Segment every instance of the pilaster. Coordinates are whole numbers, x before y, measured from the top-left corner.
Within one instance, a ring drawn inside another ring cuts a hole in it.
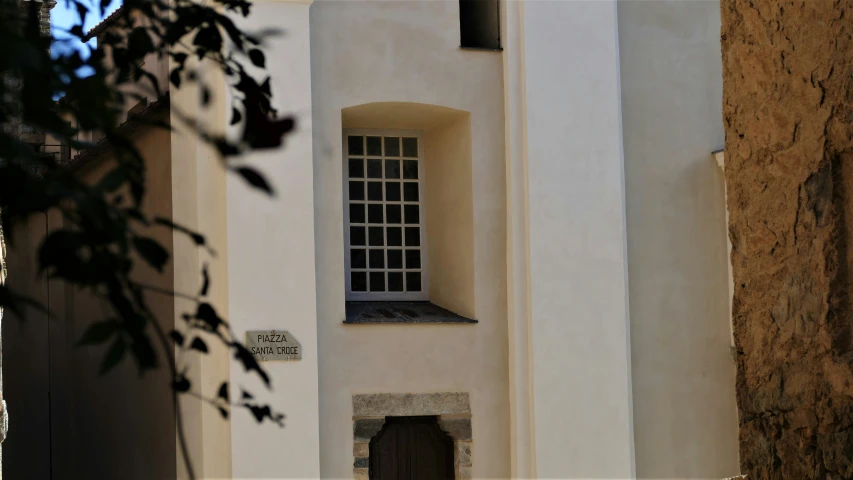
[[[520,478],[632,477],[634,473],[625,213],[616,4],[615,0],[559,2],[507,1],[505,61],[508,220],[509,310],[513,476]]]

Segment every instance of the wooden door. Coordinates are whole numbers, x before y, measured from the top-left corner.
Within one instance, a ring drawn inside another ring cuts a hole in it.
[[[436,416],[430,417],[387,417],[383,428],[370,440],[369,475],[370,480],[441,480],[454,479],[454,444],[452,438],[440,429]]]

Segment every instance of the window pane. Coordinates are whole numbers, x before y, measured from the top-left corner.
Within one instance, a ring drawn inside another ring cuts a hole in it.
[[[350,252],[351,268],[366,268],[366,254],[364,249],[351,249]]]
[[[402,223],[401,218],[401,206],[397,204],[387,204],[386,207],[386,219],[388,224],[398,224]]]
[[[387,182],[385,186],[386,190],[386,201],[400,201],[401,197],[401,191],[399,182]]]
[[[380,204],[369,204],[368,207],[368,222],[374,224],[379,223],[379,224],[383,223],[383,206]]]
[[[411,247],[420,245],[420,227],[405,227],[405,245]]]
[[[397,292],[403,292],[403,272],[388,272],[388,291]]]
[[[360,181],[349,181],[349,200],[364,200],[364,182]]]
[[[363,292],[367,291],[367,272],[351,272],[351,287],[352,291],[357,292]]]
[[[385,272],[369,272],[370,286],[370,292],[381,292],[385,291]]]
[[[354,155],[364,155],[363,141],[363,137],[359,136],[348,136],[348,150],[349,154]]]
[[[385,137],[385,156],[396,157],[400,156],[400,137]]]
[[[350,227],[350,245],[359,246],[365,246],[365,227]]]
[[[388,253],[388,268],[393,269],[403,269],[402,250],[388,250],[387,255]]]
[[[402,227],[387,227],[388,242],[387,245],[392,246],[402,246]]]
[[[344,158],[349,190],[346,205],[349,220],[348,269],[351,292],[393,292],[397,294],[407,292],[421,292],[425,287],[422,283],[426,268],[421,243],[422,232],[420,174],[420,141],[417,137],[383,136],[372,130],[369,135],[347,135],[344,147],[348,155]]]
[[[384,242],[383,227],[369,227],[369,246],[384,246]]]
[[[405,276],[406,278],[406,291],[421,291],[421,272],[406,272]]]
[[[385,251],[381,249],[371,249],[369,252],[369,264],[371,269],[381,269],[385,267]]]
[[[419,224],[419,205],[405,205],[404,209],[405,219],[405,224]]]
[[[382,201],[382,182],[368,182],[368,200],[375,201]]]
[[[365,205],[361,203],[352,203],[349,207],[349,218],[351,223],[365,223]]]
[[[418,179],[418,162],[415,160],[403,160],[403,175],[404,179]]]
[[[351,158],[349,161],[349,178],[364,178],[364,168],[362,159],[355,159]]]
[[[421,268],[421,263],[420,250],[410,249],[405,252],[406,265],[406,269],[417,269]]]
[[[377,159],[371,159],[367,161],[367,178],[382,178],[382,161]]]
[[[373,156],[381,156],[382,152],[381,137],[371,136],[366,137],[367,147],[367,154]]]
[[[418,183],[410,182],[406,182],[408,183],[404,183],[404,201],[415,202],[419,201],[418,192]]]
[[[400,179],[400,160],[385,160],[385,178],[390,179]]]
[[[417,157],[418,155],[417,138],[410,137],[406,137],[402,139],[403,156],[408,157]]]

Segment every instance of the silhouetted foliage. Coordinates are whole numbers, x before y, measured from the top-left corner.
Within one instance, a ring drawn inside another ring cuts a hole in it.
[[[141,374],[164,365],[169,369],[174,393],[199,395],[171,353],[177,348],[186,353],[207,354],[210,340],[222,342],[245,368],[270,386],[269,376],[206,298],[212,281],[205,265],[201,273],[202,284],[198,295],[170,291],[139,283],[130,275],[134,262],[141,261],[162,272],[170,260],[168,249],[139,231],[150,226],[166,227],[189,237],[197,247],[215,255],[202,234],[163,218],[150,218],[142,208],[149,182],[144,161],[121,125],[127,99],[142,100],[153,95],[158,101],[168,101],[165,85],[139,66],[148,54],[169,60],[171,91],[191,85],[201,93],[202,112],[212,104],[212,88],[201,80],[200,69],[215,70],[224,78],[230,93],[230,124],[240,133],[232,138],[208,129],[200,119],[171,106],[171,124],[140,116],[133,121],[170,130],[178,122],[220,153],[220,163],[254,188],[272,196],[274,189],[261,172],[232,162],[232,158],[249,151],[278,148],[295,125],[292,118],[279,116],[273,107],[269,76],[255,77],[265,69],[264,39],[275,32],[249,33],[236,25],[232,16],[249,16],[252,4],[244,0],[217,0],[207,5],[188,0],[125,0],[122,10],[87,58],[76,50],[51,58],[48,49],[60,41],[39,31],[39,3],[5,1],[0,26],[0,125],[7,126],[0,134],[0,221],[7,242],[14,242],[16,224],[34,213],[58,211],[66,227],[51,231],[37,249],[39,271],[48,278],[61,279],[107,301],[111,310],[108,317],[91,324],[77,344],[81,346],[108,345],[100,370],[105,373],[127,358],[133,361]],[[47,134],[76,151],[94,150],[100,146],[80,139],[80,132],[100,132],[117,165],[95,185],[87,184],[61,161],[36,149],[21,136],[22,131]],[[146,301],[146,293],[178,295],[195,303],[194,311],[183,313],[183,328],[164,332]],[[244,390],[239,401],[231,402],[225,381],[214,398],[202,398],[228,419],[233,407],[246,408],[259,423],[267,419],[282,426],[284,417],[267,405],[254,403],[254,397]],[[75,7],[80,21],[67,32],[78,42],[88,39],[82,25],[86,16],[97,10],[103,16],[110,0],[62,0]],[[19,312],[39,304],[0,285],[0,306]],[[190,476],[194,477],[177,409],[176,414],[181,445]],[[147,94],[133,93],[126,85],[145,87]]]

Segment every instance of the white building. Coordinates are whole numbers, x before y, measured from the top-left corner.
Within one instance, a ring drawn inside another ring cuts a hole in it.
[[[283,28],[286,34],[272,41],[266,56],[277,106],[296,115],[298,130],[280,151],[254,155],[246,160],[266,173],[278,193],[272,200],[251,190],[238,178],[224,175],[197,141],[177,134],[165,140],[169,197],[158,201],[178,221],[206,232],[219,253],[212,268],[213,295],[237,331],[284,330],[302,346],[301,360],[265,362],[275,390],[261,397],[287,414],[286,429],[260,425],[244,414],[223,423],[214,409],[186,401],[194,455],[204,478],[367,478],[385,432],[436,432],[433,424],[406,423],[389,417],[432,416],[453,441],[452,467],[456,478],[725,478],[739,473],[734,368],[730,355],[730,308],[723,176],[710,153],[723,145],[719,4],[715,1],[427,0],[400,1],[256,0],[246,28]],[[261,393],[260,383],[219,357],[193,365],[210,393],[228,376],[235,396],[241,386]],[[176,235],[170,285],[194,291],[202,255]],[[5,459],[8,469],[15,435],[14,379],[6,372],[6,394],[13,417]],[[175,448],[171,426],[150,426],[141,414],[139,427]],[[192,105],[192,91],[172,92],[171,105]],[[99,443],[127,435],[121,428],[99,430]],[[151,465],[134,469],[116,460],[115,469],[132,478]],[[26,349],[14,350],[4,324],[8,365]],[[399,464],[420,447],[397,450]],[[224,106],[213,121],[225,125],[228,112]]]

